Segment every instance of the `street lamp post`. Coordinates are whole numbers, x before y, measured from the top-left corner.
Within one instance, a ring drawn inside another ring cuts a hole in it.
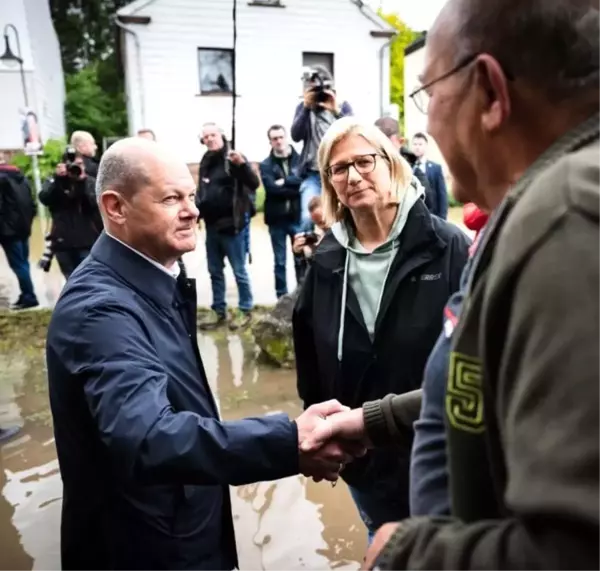
[[[21,49],[20,40],[17,28],[12,24],[7,24],[4,29],[5,50],[4,54],[0,57],[0,61],[8,67],[12,67],[17,63],[20,67],[20,72],[25,102],[25,106],[29,107],[28,97]],[[11,49],[8,33],[8,29],[12,29],[15,36],[17,46],[18,54],[15,55]]]
[[[29,106],[29,102],[25,75],[19,34],[17,29],[14,25],[9,23],[4,28],[5,51],[0,57],[0,62],[10,68],[17,64],[20,66],[20,70],[26,113]],[[36,152],[31,153],[33,175],[36,194],[36,200],[38,204],[38,211],[42,219],[42,224],[45,217],[43,207],[39,202],[39,194],[41,190],[41,180],[38,159]],[[16,40],[17,50],[17,55],[12,51],[8,34],[8,30],[12,30]]]

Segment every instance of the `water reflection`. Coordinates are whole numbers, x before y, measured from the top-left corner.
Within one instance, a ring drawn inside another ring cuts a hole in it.
[[[0,449],[0,569],[60,569],[59,532],[62,487],[55,450],[48,401],[44,358],[40,350],[0,356],[0,423],[4,425],[15,422],[24,425],[21,434]],[[274,482],[263,482],[232,489],[232,506],[237,535],[241,569],[357,569],[366,547],[366,535],[345,486],[341,484],[333,488],[326,483],[316,484],[299,475]],[[217,396],[222,415],[226,419],[283,411],[295,418],[301,411],[295,392],[294,373],[257,366],[255,347],[251,338],[223,333],[198,337],[210,385]]]

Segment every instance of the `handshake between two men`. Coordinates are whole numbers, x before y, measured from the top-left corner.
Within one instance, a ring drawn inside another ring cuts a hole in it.
[[[316,481],[326,480],[336,482],[345,464],[356,458],[364,456],[368,449],[404,441],[412,437],[414,422],[418,419],[421,407],[422,388],[398,395],[391,394],[382,399],[364,403],[362,408],[352,409],[342,405],[336,399],[310,406],[297,419],[300,465],[300,472]]]
[[[356,458],[364,456],[371,445],[365,432],[365,428],[362,409],[351,409],[342,405],[336,400],[331,400],[308,407],[305,412],[296,419],[298,431],[299,453],[299,466],[301,474],[311,477],[317,482],[324,480],[336,482],[343,467]]]

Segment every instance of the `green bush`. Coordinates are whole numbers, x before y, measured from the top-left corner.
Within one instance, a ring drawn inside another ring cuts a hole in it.
[[[449,207],[459,207],[463,206],[463,204],[457,200],[454,196],[452,192],[448,192],[448,203]]]
[[[56,165],[61,161],[66,145],[65,141],[53,139],[49,139],[44,145],[42,155],[38,156],[38,161],[41,181],[42,183],[54,173]],[[11,162],[22,171],[29,181],[32,189],[35,190],[33,173],[32,158],[21,152],[15,155]]]

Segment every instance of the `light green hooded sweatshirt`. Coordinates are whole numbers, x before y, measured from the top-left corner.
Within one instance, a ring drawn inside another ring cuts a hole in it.
[[[371,252],[367,251],[360,243],[354,234],[353,228],[347,222],[337,222],[332,227],[332,233],[340,245],[347,250],[342,293],[340,327],[338,337],[338,361],[342,361],[344,328],[348,283],[357,297],[365,324],[373,342],[375,325],[388,275],[400,244],[400,237],[411,209],[424,194],[424,188],[414,176],[398,207],[396,216],[387,240]]]

